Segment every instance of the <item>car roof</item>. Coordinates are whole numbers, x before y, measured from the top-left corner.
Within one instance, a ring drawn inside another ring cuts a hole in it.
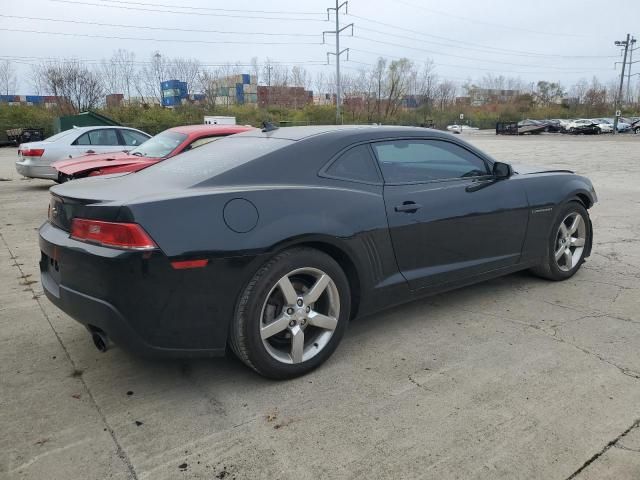
[[[98,129],[110,128],[121,129],[140,131],[134,128],[130,127],[114,125],[97,125],[95,126],[75,126],[68,130],[79,132],[84,132],[93,130]]]
[[[253,127],[241,125],[220,125],[199,124],[195,125],[188,125],[169,128],[167,131],[177,132],[189,135],[194,134],[205,134],[209,133],[216,134],[224,134],[244,132],[253,128]]]
[[[274,138],[296,141],[302,140],[311,137],[322,135],[328,135],[333,137],[342,138],[357,134],[365,134],[369,133],[378,135],[387,133],[391,136],[399,136],[406,134],[413,136],[417,133],[427,133],[431,136],[440,136],[444,138],[450,138],[450,134],[431,129],[420,127],[398,126],[358,125],[325,125],[321,126],[310,126],[284,127],[266,132],[258,129],[243,133],[238,135],[244,136]]]

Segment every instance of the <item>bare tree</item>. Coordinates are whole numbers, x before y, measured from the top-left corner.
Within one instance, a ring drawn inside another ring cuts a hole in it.
[[[306,90],[310,86],[311,82],[309,74],[305,68],[295,65],[291,70],[291,84],[294,86],[304,87]]]
[[[187,83],[187,85],[190,91],[196,86],[196,82],[201,68],[200,63],[197,59],[175,58],[167,61],[167,66],[166,71],[167,75],[171,79],[179,80]]]
[[[13,63],[9,59],[0,61],[0,94],[8,95],[15,92],[17,84],[17,79]]]
[[[387,100],[384,115],[386,119],[396,114],[408,90],[409,79],[409,75],[413,67],[412,62],[405,58],[392,61],[389,65],[387,72]]]
[[[102,80],[99,74],[89,69],[77,60],[49,62],[37,66],[35,70],[36,82],[42,90],[60,98],[59,105],[64,111],[69,105],[73,111],[85,111],[99,106],[104,97],[104,89]]]
[[[113,55],[112,60],[116,65],[120,76],[120,80],[123,91],[126,94],[127,100],[131,100],[131,90],[134,85],[136,76],[135,55],[134,53],[123,49],[118,49]]]
[[[454,103],[457,91],[457,86],[452,81],[446,80],[438,84],[435,90],[435,99],[439,109],[444,110],[449,106]]]
[[[200,72],[197,80],[198,88],[205,96],[204,102],[207,107],[214,109],[218,102],[219,89],[220,85],[220,70],[216,69],[202,69]]]
[[[572,86],[570,90],[570,94],[575,100],[579,104],[584,104],[585,95],[589,87],[587,79],[582,78]]]
[[[119,73],[117,64],[114,62],[113,57],[110,59],[103,59],[100,64],[100,73],[103,83],[105,89],[108,94],[120,93],[121,79]]]
[[[253,75],[255,79],[256,84],[260,83],[260,72],[261,68],[258,61],[258,57],[253,56],[251,60],[251,75]]]
[[[149,64],[145,66],[141,69],[137,78],[136,87],[144,102],[144,97],[148,97],[155,98],[159,104],[162,100],[161,82],[167,79],[167,60],[159,52],[155,52],[151,57]]]

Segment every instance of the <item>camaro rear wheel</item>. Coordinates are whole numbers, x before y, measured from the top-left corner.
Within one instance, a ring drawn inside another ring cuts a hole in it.
[[[230,345],[235,354],[246,364],[264,376],[281,379],[302,375],[323,363],[333,352],[342,338],[349,318],[350,308],[350,292],[347,278],[337,263],[329,256],[312,248],[296,248],[278,254],[257,272],[241,295],[230,334]]]
[[[592,232],[587,210],[578,202],[569,202],[560,211],[552,229],[551,235],[549,240],[547,258],[544,263],[532,269],[535,274],[551,280],[564,280],[574,275],[584,261],[586,250],[591,241]]]

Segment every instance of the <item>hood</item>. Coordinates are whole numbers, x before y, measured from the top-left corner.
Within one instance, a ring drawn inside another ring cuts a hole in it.
[[[52,165],[56,170],[67,175],[74,175],[86,171],[102,168],[119,166],[138,163],[147,163],[150,159],[146,157],[135,156],[124,152],[112,152],[112,153],[88,155],[72,159],[67,159],[54,162]]]
[[[512,164],[512,167],[515,173],[523,175],[541,173],[570,173],[572,174],[576,172],[570,170],[564,169],[543,167],[539,167],[517,164]]]

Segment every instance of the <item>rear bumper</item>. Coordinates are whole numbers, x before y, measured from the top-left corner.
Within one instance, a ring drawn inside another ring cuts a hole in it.
[[[253,274],[246,268],[253,264],[251,259],[212,259],[205,268],[189,270],[173,270],[168,258],[158,251],[150,252],[123,251],[84,243],[69,238],[68,233],[47,222],[40,227],[40,246],[42,255],[40,265],[42,283],[46,296],[59,308],[92,332],[99,328],[117,345],[142,356],[184,357],[219,356],[225,353],[229,324],[233,316],[238,292],[244,285],[246,275]]]
[[[32,178],[37,178],[53,180],[57,180],[58,176],[57,171],[50,166],[46,165],[36,165],[32,164],[29,160],[22,160],[15,163],[16,171],[21,175],[25,177]]]

